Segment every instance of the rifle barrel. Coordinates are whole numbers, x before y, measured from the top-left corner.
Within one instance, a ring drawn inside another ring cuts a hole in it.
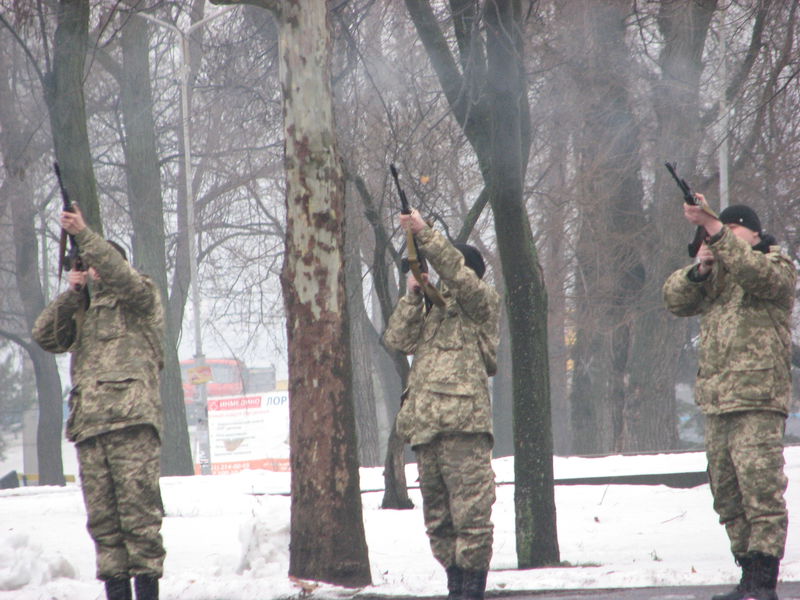
[[[400,199],[401,203],[401,214],[410,214],[411,212],[410,206],[404,191],[400,185],[399,180],[399,176],[398,172],[393,163],[390,163],[390,171],[394,180]]]

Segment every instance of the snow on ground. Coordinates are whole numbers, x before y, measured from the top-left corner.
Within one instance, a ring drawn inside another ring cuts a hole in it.
[[[513,458],[493,461],[499,484],[493,519],[495,526],[494,554],[487,587],[491,590],[569,589],[728,583],[738,580],[738,570],[730,558],[726,537],[711,507],[709,486],[675,490],[664,486],[604,485],[556,486],[558,536],[563,567],[516,571],[513,495],[513,465]],[[162,489],[166,512],[162,533],[167,551],[161,597],[165,600],[264,600],[302,596],[300,586],[288,578],[289,510],[289,473],[250,471],[227,475],[162,478]],[[79,486],[73,483],[63,487],[31,487],[0,491],[0,600],[84,600],[104,598],[101,584],[94,579],[94,548],[85,529],[85,514]],[[432,558],[424,530],[419,490],[409,490],[416,507],[408,511],[380,510],[382,492],[369,492],[362,495],[373,585],[358,591],[327,585],[316,587],[310,597],[346,598],[368,593],[392,597],[441,595],[445,589],[445,573]],[[705,458],[701,452],[594,458],[555,458],[555,478],[705,470]],[[786,449],[788,485],[787,499],[791,514],[800,504],[800,446]],[[781,580],[800,580],[800,538],[792,517]],[[382,488],[382,468],[361,469],[362,490]],[[0,477],[12,469],[22,471],[21,451],[12,446],[0,466]],[[74,449],[67,444],[64,451],[65,473],[75,473]],[[416,485],[416,465],[407,466],[408,485]]]

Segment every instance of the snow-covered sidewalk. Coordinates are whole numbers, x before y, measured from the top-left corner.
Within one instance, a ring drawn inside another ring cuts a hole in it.
[[[674,489],[663,486],[605,485],[556,486],[560,554],[567,567],[516,571],[513,485],[499,485],[493,516],[495,527],[494,555],[487,585],[490,590],[520,590],[716,584],[736,581],[739,574],[729,555],[726,537],[713,512],[707,484],[690,489]],[[163,600],[263,600],[301,596],[301,588],[288,578],[289,474],[262,470],[219,476],[172,477],[161,479],[166,512],[163,533],[168,553],[161,587]],[[63,487],[28,487],[0,492],[0,600],[83,600],[103,598],[101,584],[94,579],[94,549],[85,528],[85,515],[79,487],[73,483]],[[359,592],[395,597],[443,594],[445,575],[431,555],[424,530],[418,489],[409,491],[416,508],[408,511],[380,510],[381,491],[362,494],[373,585]],[[555,478],[704,470],[705,460],[701,452],[595,458],[555,458]],[[789,512],[800,506],[800,446],[786,449]],[[790,532],[781,580],[800,580],[800,541],[794,519],[790,518]],[[383,482],[381,467],[361,470],[362,489],[381,489]],[[310,597],[341,598],[357,596],[358,592],[321,584]],[[499,483],[513,481],[513,459],[505,458],[493,462]],[[22,470],[13,451],[0,467],[0,476],[12,469]],[[74,450],[65,446],[65,471],[74,468]],[[407,467],[408,483],[416,482],[415,464]]]

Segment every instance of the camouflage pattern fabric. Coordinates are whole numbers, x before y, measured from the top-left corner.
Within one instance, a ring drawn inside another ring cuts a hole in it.
[[[706,448],[709,478],[714,498],[714,508],[726,529],[734,556],[756,551],[779,558],[783,557],[788,525],[788,517],[784,495],[788,481],[784,471],[783,441],[785,418],[778,413],[765,411],[749,411],[708,417],[706,423]]]
[[[163,347],[164,316],[159,292],[152,281],[132,268],[113,247],[87,227],[76,235],[82,259],[100,273],[101,281],[92,284],[91,302],[79,328],[74,320],[80,305],[80,294],[72,291],[64,292],[48,305],[34,324],[32,336],[44,350],[56,353],[71,351],[71,376],[73,388],[70,397],[70,413],[67,423],[67,437],[75,443],[102,433],[140,424],[152,425],[159,432],[161,428],[161,402],[159,392],[159,372],[163,365]]]
[[[491,439],[485,434],[442,434],[432,442],[415,447],[423,502],[423,511],[426,528],[434,557],[446,568],[454,564],[465,570],[488,571],[492,554],[493,528],[491,517],[492,506],[495,500],[495,477],[491,465]]]
[[[161,524],[160,494],[158,489],[161,417],[161,401],[159,391],[159,372],[163,365],[163,346],[164,316],[159,292],[151,280],[138,272],[105,240],[87,228],[75,235],[84,262],[97,270],[101,279],[91,285],[90,304],[84,315],[81,309],[82,294],[71,290],[63,293],[50,303],[36,320],[32,333],[34,339],[44,350],[55,353],[70,352],[72,385],[66,431],[68,439],[77,443],[81,481],[88,517],[88,528],[97,548],[97,576],[101,579],[140,574],[161,576],[164,551],[159,532]]]
[[[708,244],[716,260],[707,278],[700,278],[694,265],[673,272],[664,285],[664,298],[668,309],[677,316],[701,315],[699,366],[695,390],[696,403],[706,415],[706,448],[709,474],[715,509],[729,537],[733,554],[737,556],[756,550],[779,558],[783,556],[788,520],[784,497],[787,481],[783,469],[783,435],[791,394],[791,319],[797,274],[794,264],[774,245],[766,254],[752,249],[747,242],[735,236],[727,226]]]
[[[772,410],[786,415],[791,397],[791,320],[797,269],[776,245],[766,254],[756,251],[724,226],[722,236],[710,245],[716,261],[708,278],[698,282],[691,280],[696,266],[688,266],[673,273],[665,283],[663,289],[666,306],[674,314],[680,316],[701,315],[699,366],[695,389],[695,401],[705,414],[722,414],[744,410]]]
[[[408,383],[408,394],[397,418],[397,433],[414,447],[430,442],[442,433],[466,432],[492,434],[492,420],[488,380],[496,371],[496,351],[498,340],[499,297],[496,291],[464,264],[463,255],[440,232],[427,228],[416,235],[419,247],[440,278],[440,287],[446,306],[435,306],[426,314],[421,294],[410,293],[401,298],[390,319],[383,337],[386,346],[414,356]]]
[[[103,580],[141,575],[162,576],[165,553],[160,532],[163,513],[159,485],[160,463],[160,442],[153,426],[135,426],[88,438],[77,445],[83,494],[88,517],[87,527],[96,547],[97,578]]]
[[[495,498],[494,474],[491,466],[492,420],[488,378],[496,372],[496,351],[498,340],[499,297],[496,291],[465,265],[462,253],[437,231],[428,228],[415,235],[420,249],[438,275],[445,306],[434,306],[426,313],[421,295],[411,293],[400,299],[384,334],[385,345],[414,356],[408,383],[408,393],[396,420],[397,433],[411,444],[417,455],[425,524],[434,556],[445,568],[455,565],[471,571],[487,571],[492,554],[493,529],[491,511]]]

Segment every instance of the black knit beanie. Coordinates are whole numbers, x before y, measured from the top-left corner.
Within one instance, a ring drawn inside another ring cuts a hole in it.
[[[736,224],[741,225],[755,232],[760,234],[762,230],[759,218],[754,210],[748,206],[744,205],[731,205],[723,210],[719,216],[720,221],[725,224]]]
[[[473,246],[466,244],[454,244],[454,246],[463,254],[466,266],[470,267],[477,275],[481,280],[486,270],[484,261],[479,250]]]

